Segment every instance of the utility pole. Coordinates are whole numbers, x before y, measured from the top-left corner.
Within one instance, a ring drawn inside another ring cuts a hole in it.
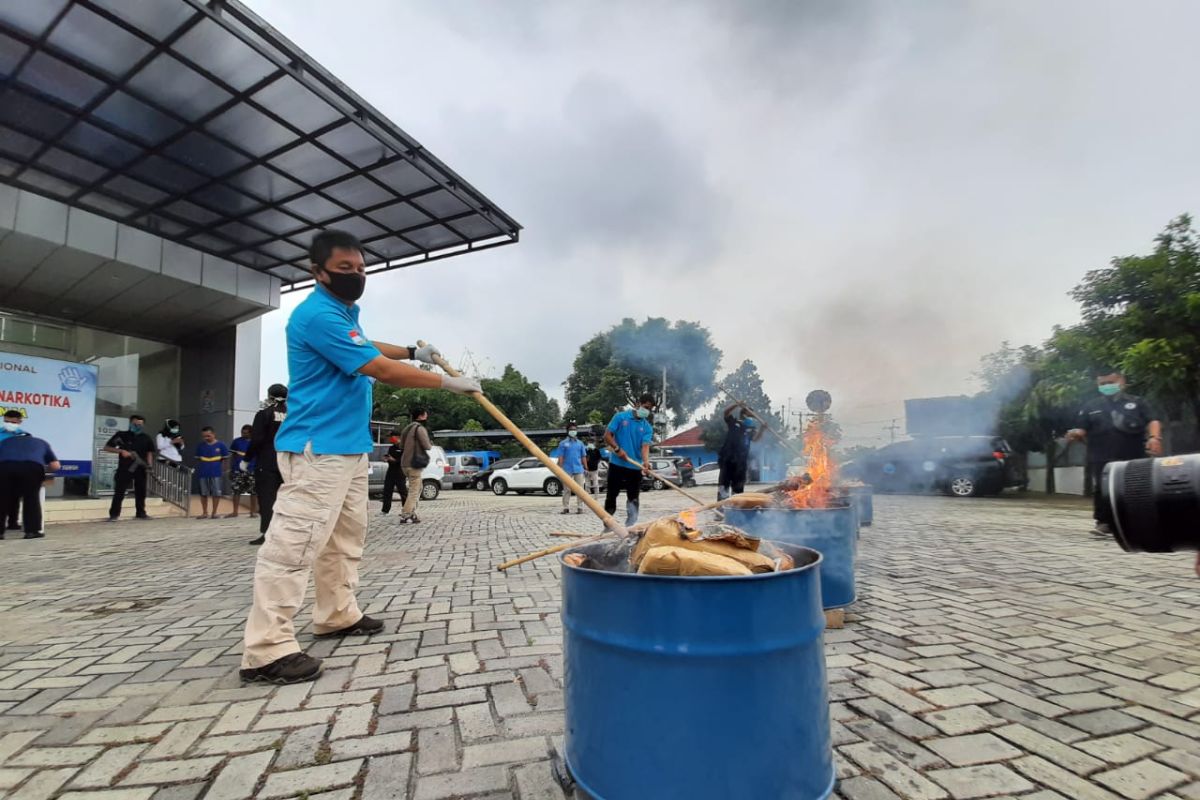
[[[662,410],[664,421],[664,431],[663,436],[665,440],[669,433],[669,418],[667,410],[667,369],[665,364],[662,369],[662,390],[660,402],[660,409]]]
[[[890,425],[884,426],[883,430],[890,432],[890,440],[894,443],[896,439],[896,434],[900,427],[898,423],[898,418],[893,418]]]

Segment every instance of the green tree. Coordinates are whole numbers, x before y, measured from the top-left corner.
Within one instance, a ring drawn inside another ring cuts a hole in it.
[[[609,330],[597,334],[582,345],[566,383],[567,419],[590,420],[597,414],[605,422],[618,410],[630,404],[644,392],[661,396],[664,367],[667,379],[667,401],[665,410],[672,414],[676,425],[680,424],[715,393],[714,378],[722,353],[713,345],[709,331],[697,323],[685,321],[671,322],[663,318],[649,318],[641,323],[628,318]]]

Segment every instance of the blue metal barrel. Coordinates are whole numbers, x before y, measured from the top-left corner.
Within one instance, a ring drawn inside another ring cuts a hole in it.
[[[728,508],[725,514],[726,522],[743,530],[753,536],[812,548],[821,553],[823,558],[820,564],[822,597],[824,609],[840,608],[852,604],[856,598],[855,569],[857,537],[858,531],[854,508],[848,507],[817,509],[780,509],[774,508],[742,509]]]
[[[582,793],[598,800],[724,800],[734,798],[817,800],[829,797],[835,781],[822,638],[824,620],[820,600],[819,554],[809,549],[780,544],[797,562],[791,571],[731,577],[676,577],[639,575],[562,565],[565,674],[565,754],[568,767]],[[571,550],[598,558],[606,552],[604,543]]]
[[[860,526],[871,526],[873,522],[873,488],[869,486],[855,486],[846,488],[852,507],[855,508]]]

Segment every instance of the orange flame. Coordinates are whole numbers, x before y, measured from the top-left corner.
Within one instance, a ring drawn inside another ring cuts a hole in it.
[[[837,478],[837,466],[833,459],[830,451],[833,443],[826,431],[821,418],[810,420],[803,435],[806,479],[795,488],[786,492],[793,508],[828,508],[834,503],[834,488]]]

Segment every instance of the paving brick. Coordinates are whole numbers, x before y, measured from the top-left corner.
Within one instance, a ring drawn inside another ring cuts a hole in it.
[[[265,772],[276,754],[273,749],[232,757],[214,778],[208,791],[205,795],[205,800],[241,800],[252,797],[258,781]]]
[[[947,791],[920,775],[883,748],[871,743],[859,743],[840,748],[839,752],[847,756],[869,774],[877,778],[898,794],[911,800],[938,800],[949,796]]]
[[[1024,755],[1022,751],[1010,745],[1003,740],[989,733],[928,740],[923,744],[954,766],[967,766],[1005,760]]]
[[[508,788],[508,779],[507,770],[502,767],[491,766],[465,770],[460,772],[419,777],[416,785],[415,800],[442,800],[464,796],[500,791]]]
[[[104,753],[75,776],[70,784],[74,787],[108,787],[115,778],[131,766],[149,746],[144,744],[131,744],[106,749]]]
[[[323,765],[273,773],[269,775],[258,797],[264,800],[277,797],[290,797],[303,792],[312,793],[349,784],[353,781],[363,764],[362,760],[336,762]]]
[[[1105,762],[1112,764],[1124,764],[1144,757],[1163,749],[1162,745],[1144,738],[1136,734],[1127,733],[1081,742],[1076,745],[1079,749],[1088,753]]]
[[[466,768],[534,760],[547,755],[548,750],[545,738],[539,736],[522,739],[515,739],[499,742],[466,746],[463,752],[463,763]]]
[[[901,798],[876,779],[864,776],[855,776],[839,782],[838,787],[838,794],[846,800],[901,800]]]
[[[368,763],[368,771],[363,786],[360,800],[406,800],[410,795],[408,791],[412,758],[412,754],[405,753],[371,758]]]
[[[1044,759],[1032,755],[1009,762],[1011,766],[1033,781],[1056,791],[1073,800],[1117,800],[1117,796],[1086,779],[1080,777]]]
[[[222,759],[217,756],[178,760],[141,762],[120,782],[124,785],[162,784],[204,779],[207,775]]]
[[[4,800],[48,800],[58,797],[59,791],[77,771],[78,767],[64,767],[66,768],[47,769],[36,772],[17,789],[6,794]]]
[[[1094,736],[1101,736],[1115,734],[1138,729],[1145,726],[1145,722],[1120,711],[1112,710],[1098,711],[1064,717],[1061,722],[1084,731]]]
[[[289,769],[315,763],[318,748],[325,739],[327,731],[327,725],[315,725],[286,733],[281,750],[275,766],[280,769]],[[274,732],[279,738],[285,735],[282,731]]]
[[[412,745],[413,737],[411,732],[406,731],[398,733],[378,734],[357,739],[341,739],[330,744],[331,760],[344,760],[396,753],[410,749]]]
[[[955,800],[966,800],[970,798],[989,797],[1004,793],[1020,793],[1036,788],[1031,782],[1006,766],[999,764],[983,764],[974,766],[932,771],[928,773],[928,777],[947,789]]]
[[[449,771],[458,769],[459,759],[454,726],[421,729],[418,733],[418,741],[417,772],[422,775]]]
[[[250,752],[265,748],[273,748],[276,743],[283,739],[282,733],[277,731],[263,731],[250,733],[230,734],[219,736],[206,736],[194,745],[191,751],[191,755],[205,755]]]
[[[489,704],[484,703],[458,706],[454,711],[460,735],[464,742],[494,736],[498,733],[498,729],[493,718]]]
[[[171,728],[171,723],[154,723],[152,724],[94,728],[78,739],[78,744],[115,744],[150,740],[157,738]]]
[[[75,746],[73,747],[31,747],[8,759],[8,765],[15,766],[42,767],[53,767],[75,765],[81,765],[93,759],[101,753],[102,748],[97,746]]]
[[[1004,721],[978,706],[972,705],[968,705],[940,710],[923,715],[922,720],[935,726],[944,733],[953,736],[985,730],[1002,725]]]
[[[1095,776],[1095,780],[1131,800],[1144,800],[1155,797],[1172,788],[1188,783],[1188,775],[1148,759],[1144,759]]]
[[[427,709],[448,706],[455,706],[486,701],[485,689],[475,687],[471,688],[443,691],[426,694],[417,694],[416,699],[416,708],[421,709]]]
[[[335,709],[315,709],[312,710],[265,714],[256,721],[253,726],[254,730],[282,729],[303,727],[321,724],[329,721],[335,714]]]
[[[266,704],[266,699],[255,699],[232,704],[228,708],[214,724],[210,730],[211,735],[239,732],[249,730],[251,723]]]
[[[211,724],[211,720],[202,719],[177,723],[153,746],[146,756],[150,759],[168,758],[183,755],[200,737]]]
[[[14,768],[0,767],[0,790],[9,789],[14,788],[34,772],[34,768]]]
[[[338,739],[363,736],[369,734],[370,724],[376,708],[371,704],[341,707],[337,713],[337,717],[330,735],[330,739]]]
[[[156,790],[152,787],[144,787],[142,788],[131,788],[100,790],[86,790],[68,791],[58,796],[60,800],[150,800]]]
[[[930,689],[918,692],[917,694],[935,708],[946,708],[967,705],[977,705],[993,702],[997,699],[983,691],[976,686],[957,686],[939,689]]]

